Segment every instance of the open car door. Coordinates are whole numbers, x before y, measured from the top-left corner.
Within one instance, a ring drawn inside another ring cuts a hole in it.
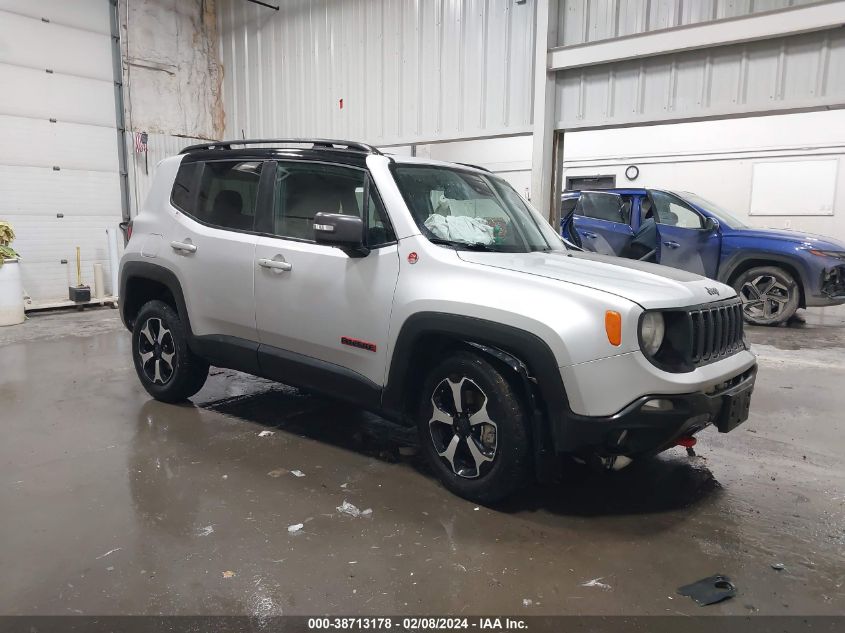
[[[603,254],[621,256],[627,251],[633,237],[633,232],[630,224],[631,202],[619,194],[597,191],[595,192],[582,192],[572,212],[572,216],[565,230],[564,237],[582,246],[585,250]]]
[[[716,278],[721,248],[721,234],[717,223],[704,217],[678,197],[667,192],[651,190],[649,196],[653,205],[658,234],[657,247],[657,259],[658,263],[712,278]]]

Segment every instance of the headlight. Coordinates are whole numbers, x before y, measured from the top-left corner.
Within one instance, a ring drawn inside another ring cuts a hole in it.
[[[654,356],[659,350],[664,338],[665,330],[665,325],[663,315],[659,312],[646,312],[640,322],[640,338],[643,351],[649,356]]]
[[[808,251],[812,254],[819,256],[825,256],[845,260],[845,251],[829,251],[823,250],[811,249]]]

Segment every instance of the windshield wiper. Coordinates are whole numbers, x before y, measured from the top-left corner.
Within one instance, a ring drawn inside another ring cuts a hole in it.
[[[432,243],[441,245],[452,246],[458,248],[463,248],[467,250],[498,252],[500,251],[492,246],[494,245],[487,244],[480,242],[470,243],[457,240],[451,240],[443,238],[433,237],[428,238]]]

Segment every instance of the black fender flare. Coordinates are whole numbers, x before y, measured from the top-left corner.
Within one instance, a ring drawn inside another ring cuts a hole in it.
[[[409,317],[402,326],[395,344],[387,382],[382,395],[382,407],[395,419],[408,419],[408,404],[405,400],[417,346],[424,337],[431,335],[445,336],[460,344],[467,345],[503,363],[517,375],[528,395],[532,425],[531,433],[535,458],[535,472],[541,480],[549,480],[552,476],[556,443],[553,434],[563,426],[569,406],[560,371],[555,356],[546,342],[534,334],[515,327],[479,318],[436,312],[422,312]]]
[[[130,281],[134,279],[142,279],[154,281],[166,287],[173,297],[180,317],[184,321],[190,339],[192,334],[187,308],[181,284],[175,274],[168,269],[156,264],[140,261],[128,261],[121,266],[119,275],[120,311],[122,321],[127,328],[131,330],[132,322],[127,313],[132,304],[124,299],[128,299],[127,290]]]
[[[538,389],[537,380],[530,373],[526,365],[517,357],[496,347],[485,345],[470,341],[463,341],[466,345],[475,349],[504,365],[514,374],[518,377],[527,401],[528,413],[530,420],[533,450],[535,477],[542,482],[549,482],[555,480],[557,476],[554,443],[549,425],[545,423],[545,412]]]

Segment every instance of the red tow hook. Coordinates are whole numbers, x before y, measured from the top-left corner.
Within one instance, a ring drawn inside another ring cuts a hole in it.
[[[688,456],[693,457],[696,455],[694,447],[697,443],[696,438],[689,436],[680,438],[676,442],[676,446],[680,446],[685,447],[687,452]]]

